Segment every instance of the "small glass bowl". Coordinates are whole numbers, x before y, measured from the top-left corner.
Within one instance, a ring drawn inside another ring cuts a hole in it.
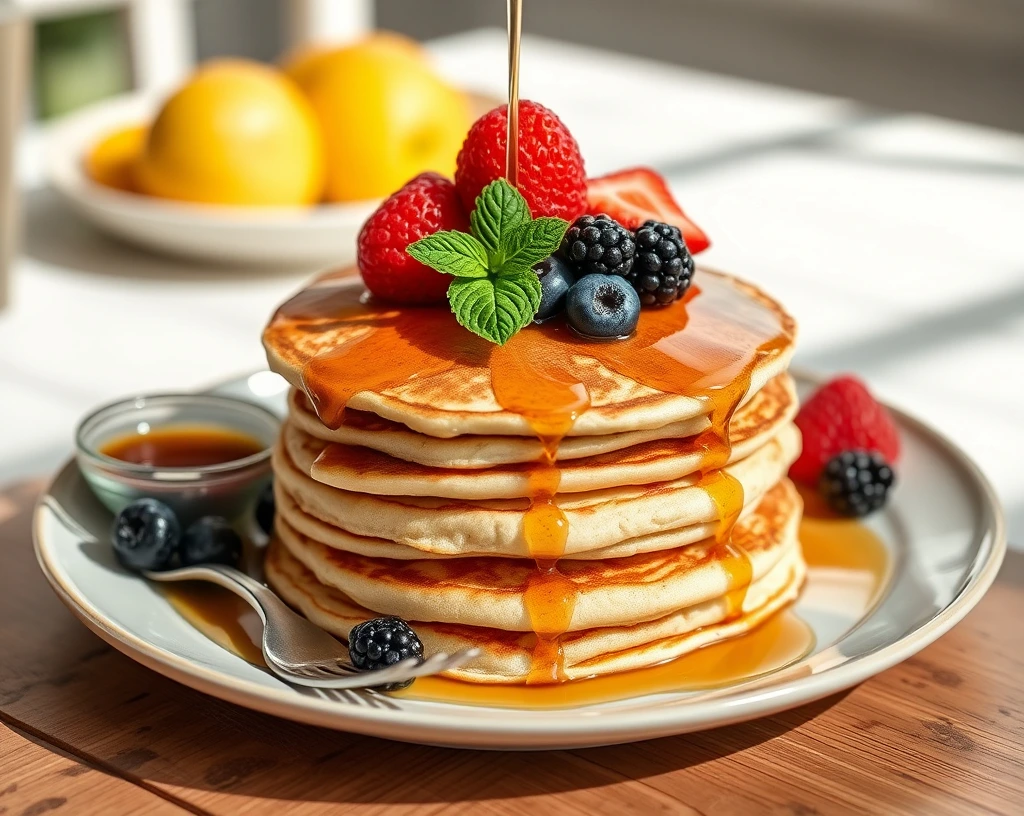
[[[120,400],[99,408],[80,423],[76,433],[76,458],[83,476],[99,500],[115,514],[138,498],[151,497],[170,505],[184,525],[204,515],[219,515],[233,521],[251,507],[256,497],[269,478],[271,450],[279,431],[279,419],[273,413],[250,402],[223,396],[191,394],[166,394]],[[103,454],[99,450],[112,440],[141,431],[172,426],[198,426],[220,428],[249,435],[264,446],[259,452],[243,458],[218,464],[190,467],[160,467],[123,461]]]

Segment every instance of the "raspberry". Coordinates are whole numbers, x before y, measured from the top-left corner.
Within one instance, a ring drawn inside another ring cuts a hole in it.
[[[875,400],[861,381],[851,376],[844,376],[833,380],[820,388],[802,407],[795,421],[803,436],[803,451],[790,470],[791,477],[809,484],[816,483],[829,460],[846,450],[860,450],[880,453],[889,464],[896,464],[900,448],[897,428],[888,411]]]
[[[552,111],[534,102],[523,100],[519,104],[518,188],[528,203],[533,217],[556,216],[572,221],[585,210],[586,186],[583,160],[577,142],[562,122]],[[458,156],[455,183],[466,210],[472,210],[476,198],[485,185],[505,175],[506,165],[507,106],[500,106],[483,115],[471,128]]]
[[[406,248],[418,239],[442,230],[469,231],[469,222],[453,183],[437,173],[424,173],[414,178],[384,202],[364,224],[358,238],[358,264],[366,287],[378,298],[403,303],[432,303],[444,301],[452,278],[420,263],[407,254]]]

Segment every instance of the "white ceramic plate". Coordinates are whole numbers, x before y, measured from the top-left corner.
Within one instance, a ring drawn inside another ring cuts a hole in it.
[[[952,627],[978,602],[995,577],[1005,550],[1004,526],[997,500],[981,473],[956,447],[917,421],[895,411],[905,445],[899,485],[888,508],[868,522],[889,550],[893,567],[880,601],[871,598],[836,570],[812,570],[795,611],[815,631],[816,645],[809,656],[770,675],[710,691],[665,693],[569,709],[539,711],[484,707],[350,694],[333,697],[297,690],[213,643],[179,616],[154,587],[118,568],[107,545],[86,543],[90,537],[105,541],[111,518],[92,496],[72,462],[62,470],[39,503],[33,524],[38,561],[57,594],[90,629],[133,659],[184,684],[235,703],[302,722],[404,741],[462,747],[506,749],[566,748],[628,742],[715,727],[762,716],[812,701],[852,686],[916,653]],[[220,389],[284,411],[284,384],[274,375],[263,372],[224,384]]]
[[[238,264],[282,264],[307,266],[350,263],[354,260],[357,234],[367,217],[373,212],[380,200],[324,205],[308,208],[256,208],[209,206],[181,203],[118,191],[95,183],[84,173],[83,158],[97,139],[119,127],[150,121],[158,107],[155,99],[140,95],[132,95],[104,101],[64,118],[50,128],[46,148],[47,171],[52,185],[81,215],[99,229],[121,239],[160,252],[221,263]]]

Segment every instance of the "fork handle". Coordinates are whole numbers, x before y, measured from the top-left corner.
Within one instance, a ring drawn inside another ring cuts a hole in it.
[[[290,608],[271,590],[245,573],[233,567],[216,564],[186,567],[164,572],[146,572],[146,578],[165,583],[190,580],[210,581],[232,592],[245,601],[258,613],[265,626],[268,616],[275,613],[286,614],[294,614]]]

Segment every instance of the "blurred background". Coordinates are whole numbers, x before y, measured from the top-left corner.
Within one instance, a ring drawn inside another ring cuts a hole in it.
[[[700,260],[750,278],[779,297],[801,321],[799,366],[820,374],[854,370],[883,397],[923,418],[963,446],[993,479],[1009,510],[1012,541],[1024,545],[1024,403],[1017,373],[1024,368],[1024,250],[1019,238],[1024,202],[1024,0],[525,0],[522,94],[556,109],[580,142],[591,176],[642,163],[664,175],[683,208],[711,237],[713,246]],[[46,472],[68,454],[71,427],[90,406],[122,393],[196,388],[264,364],[258,338],[270,310],[329,260],[277,259],[322,244],[335,264],[351,260],[355,232],[381,193],[328,197],[297,218],[271,224],[97,188],[82,176],[82,163],[102,132],[88,121],[131,125],[140,95],[161,100],[210,57],[236,56],[271,64],[311,43],[345,43],[378,26],[418,40],[444,88],[467,92],[475,112],[502,99],[506,88],[505,2],[491,0],[0,0],[0,305],[0,394],[0,484]],[[234,264],[188,254],[202,237],[234,257]],[[339,126],[357,130],[366,124],[351,114]]]
[[[918,110],[1016,130],[1024,129],[1024,0],[630,0],[537,0],[524,6],[524,28],[527,32],[761,81],[855,98],[880,107]],[[57,114],[131,86],[131,65],[122,13],[103,0],[77,3],[45,0],[39,2],[34,99],[40,116]],[[274,61],[288,45],[289,0],[193,0],[191,13],[195,55],[199,60],[227,54]],[[485,26],[504,26],[504,4],[477,0],[376,0],[376,25],[421,39],[432,39]],[[338,5],[355,4],[355,0],[336,0]]]

